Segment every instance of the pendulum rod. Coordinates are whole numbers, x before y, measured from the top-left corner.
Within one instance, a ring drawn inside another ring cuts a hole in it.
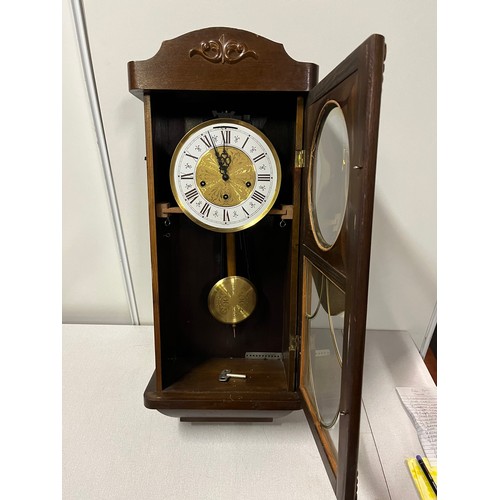
[[[226,248],[227,270],[227,276],[236,276],[236,258],[235,237],[235,233],[226,233]]]
[[[235,237],[235,233],[226,233],[226,249],[227,271],[227,276],[236,276],[236,258]],[[236,323],[232,323],[233,338],[236,338]]]

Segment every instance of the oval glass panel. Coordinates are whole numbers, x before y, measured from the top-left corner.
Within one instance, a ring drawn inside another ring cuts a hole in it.
[[[323,108],[313,143],[313,149],[311,171],[310,194],[312,225],[315,238],[319,246],[324,249],[329,249],[334,245],[341,231],[345,213],[347,201],[349,177],[349,143],[347,127],[343,112],[337,102],[329,101]]]
[[[307,298],[308,305],[306,335],[306,343],[308,350],[308,358],[306,364],[306,372],[305,385],[315,407],[319,421],[323,427],[333,430],[337,421],[339,413],[342,367],[343,330],[345,303],[345,296],[343,291],[339,288],[314,266],[307,261],[306,278],[308,287]],[[335,447],[338,443],[334,441]]]

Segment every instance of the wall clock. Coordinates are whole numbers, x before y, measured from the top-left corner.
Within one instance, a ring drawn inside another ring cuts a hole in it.
[[[295,410],[304,410],[338,499],[355,499],[370,247],[379,113],[385,45],[383,36],[373,34],[318,84],[316,64],[293,61],[281,45],[252,33],[231,28],[217,27],[195,31],[165,42],[151,59],[128,63],[129,90],[144,102],[155,345],[155,370],[144,394],[145,406],[185,421],[266,421]]]

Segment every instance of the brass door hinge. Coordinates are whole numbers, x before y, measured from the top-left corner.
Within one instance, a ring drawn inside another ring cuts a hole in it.
[[[305,151],[303,150],[299,150],[295,152],[295,168],[304,168],[305,162]]]
[[[300,345],[300,337],[297,335],[294,336],[290,338],[289,350],[292,351],[296,351],[299,349]]]

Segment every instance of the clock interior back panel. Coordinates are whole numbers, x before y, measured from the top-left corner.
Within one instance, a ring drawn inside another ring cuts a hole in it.
[[[237,274],[251,280],[257,291],[257,306],[252,315],[237,326],[235,338],[231,326],[222,324],[212,317],[208,309],[207,301],[210,290],[215,283],[226,275],[225,234],[213,232],[198,226],[182,214],[171,214],[168,228],[164,219],[157,218],[157,248],[159,281],[161,285],[159,296],[162,377],[164,389],[192,391],[190,384],[199,388],[199,380],[213,378],[214,366],[234,363],[236,358],[244,362],[247,370],[261,372],[267,369],[277,388],[286,388],[287,377],[282,360],[262,364],[262,360],[244,360],[246,352],[283,352],[289,343],[286,296],[290,269],[289,255],[291,232],[291,220],[282,228],[280,216],[268,215],[252,228],[235,233]],[[164,92],[154,95],[156,112],[153,118],[153,148],[155,171],[155,202],[175,204],[169,181],[170,160],[175,147],[186,132],[200,122],[216,117],[217,113],[248,121],[262,130],[275,146],[280,159],[282,171],[282,183],[276,206],[293,203],[293,183],[296,94],[277,93],[272,100],[264,94],[247,94],[244,101],[234,93],[213,92],[201,95],[197,93]],[[250,377],[244,387],[247,391],[259,385]],[[216,392],[224,385],[214,378],[213,388]]]
[[[254,125],[268,137],[276,149],[282,166],[282,179],[280,192],[276,204],[291,204],[293,193],[293,165],[295,152],[294,145],[297,94],[278,92],[271,96],[267,93],[244,93],[244,100],[235,92],[181,92],[165,91],[151,96],[153,113],[153,136],[155,171],[156,201],[168,201],[175,204],[169,181],[170,161],[175,148],[185,133],[195,126],[210,119],[228,117],[242,120]]]

